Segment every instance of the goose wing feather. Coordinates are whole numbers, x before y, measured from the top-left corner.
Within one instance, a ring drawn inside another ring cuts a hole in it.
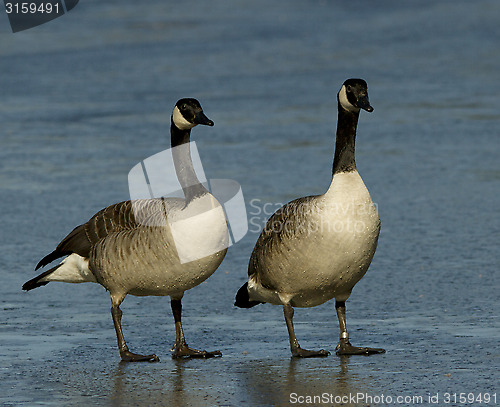
[[[318,196],[307,196],[291,201],[279,209],[269,218],[256,243],[249,262],[248,275],[261,283],[258,272],[262,264],[262,259],[268,259],[280,255],[286,249],[287,245],[282,245],[285,242],[303,238],[308,231],[309,214],[314,211],[315,201]]]
[[[74,228],[58,245],[55,250],[44,257],[37,265],[35,269],[36,270],[46,265],[59,258],[70,254],[75,253],[85,258],[89,258],[92,247],[107,236],[124,231],[131,231],[151,225],[165,225],[165,215],[174,207],[182,208],[185,202],[182,198],[170,198],[168,199],[148,199],[133,201],[125,201],[111,205],[98,212],[87,222]],[[136,214],[140,211],[141,221],[136,221]]]

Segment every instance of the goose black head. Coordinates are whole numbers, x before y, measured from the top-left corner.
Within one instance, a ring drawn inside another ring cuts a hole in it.
[[[191,98],[183,98],[177,102],[173,110],[171,119],[173,124],[180,130],[188,130],[199,124],[213,126],[214,122],[206,117],[198,100]]]
[[[362,79],[348,79],[343,84],[338,94],[338,100],[340,105],[346,110],[352,112],[359,112],[360,109],[364,109],[368,112],[372,112],[373,108],[369,102],[367,87],[367,83]]]

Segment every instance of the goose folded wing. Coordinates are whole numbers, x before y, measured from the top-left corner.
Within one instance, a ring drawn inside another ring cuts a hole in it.
[[[75,253],[85,258],[89,258],[91,249],[96,243],[108,236],[126,230],[134,230],[149,225],[161,225],[161,219],[165,219],[167,209],[166,201],[159,199],[147,199],[149,200],[125,201],[114,204],[105,208],[98,212],[87,222],[74,228],[58,245],[55,250],[44,257],[37,265],[35,269],[36,270],[46,265],[59,258],[70,254]],[[136,213],[140,212],[141,222],[136,221]],[[169,199],[170,203],[177,203],[177,200]]]
[[[315,200],[318,196],[307,196],[295,200],[288,203],[276,211],[268,220],[257,241],[249,263],[248,276],[254,276],[258,267],[258,262],[262,259],[272,256],[283,249],[283,242],[293,242],[297,239],[305,238],[309,230],[310,214],[315,212]]]

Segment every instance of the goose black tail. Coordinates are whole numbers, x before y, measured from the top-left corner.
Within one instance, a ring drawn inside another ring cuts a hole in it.
[[[28,291],[38,287],[43,286],[49,283],[49,281],[40,281],[42,280],[57,269],[61,265],[58,265],[46,271],[34,278],[26,282],[22,287],[23,290]]]
[[[59,251],[57,249],[47,255],[42,259],[40,260],[35,268],[35,270],[37,270],[47,265],[53,261],[63,256],[71,254],[71,252],[69,251]]]
[[[262,303],[262,302],[250,300],[248,292],[248,283],[245,283],[238,291],[236,295],[236,297],[234,305],[241,308],[250,308]]]

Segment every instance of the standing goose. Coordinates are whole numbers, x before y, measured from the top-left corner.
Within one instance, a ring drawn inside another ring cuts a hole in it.
[[[361,79],[347,79],[338,93],[338,122],[332,181],[328,190],[322,195],[299,198],[285,205],[272,215],[258,238],[249,262],[248,280],[237,293],[235,305],[242,308],[249,308],[261,303],[269,303],[283,306],[292,355],[298,357],[326,356],[330,353],[324,350],[314,351],[302,349],[295,336],[293,322],[294,307],[314,307],[335,297],[340,329],[340,340],[336,349],[338,355],[383,353],[384,349],[379,349],[351,346],[346,328],[345,302],[349,297],[354,286],[365,274],[375,253],[380,229],[380,219],[369,193],[356,169],[355,158],[355,138],[360,109],[374,111],[369,102],[366,82]]]
[[[170,296],[176,331],[176,341],[172,349],[174,358],[185,357],[212,357],[222,355],[219,351],[210,352],[191,349],[186,345],[181,322],[181,300],[185,291],[194,287],[212,275],[224,259],[227,250],[228,236],[226,220],[221,206],[199,181],[194,170],[189,147],[191,129],[198,124],[213,126],[213,122],[206,117],[199,102],[194,99],[181,99],[175,105],[171,118],[171,137],[172,153],[177,177],[182,187],[185,198],[149,199],[121,202],[103,209],[97,213],[86,223],[77,227],[59,243],[56,249],[41,260],[36,267],[36,270],[63,256],[67,256],[61,263],[24,284],[22,288],[28,291],[52,281],[58,281],[74,283],[95,282],[105,287],[110,293],[112,305],[111,312],[116,332],[120,356],[123,361],[159,361],[156,355],[141,355],[130,352],[124,338],[121,326],[122,312],[119,307],[127,294],[139,296]],[[180,261],[180,250],[191,252],[195,261]],[[204,212],[202,223],[191,217]],[[174,229],[169,226],[179,220],[188,222],[178,222],[175,229],[175,242],[172,234]],[[195,255],[200,250],[204,253],[213,253],[198,259]]]

